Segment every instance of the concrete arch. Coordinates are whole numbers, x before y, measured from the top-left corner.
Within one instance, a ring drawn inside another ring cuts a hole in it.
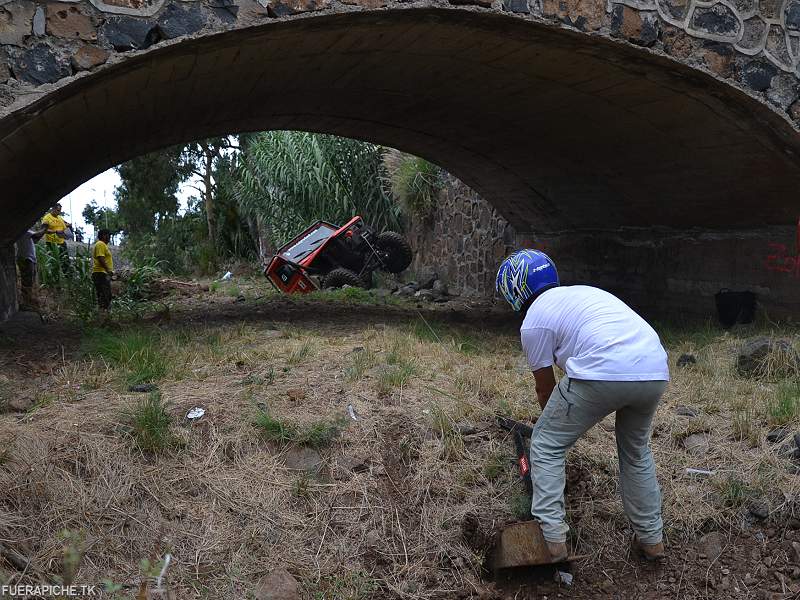
[[[546,23],[476,9],[412,8],[377,11],[353,11],[296,18],[165,42],[149,50],[117,55],[104,67],[39,87],[29,96],[19,93],[0,121],[0,181],[6,218],[0,225],[0,240],[8,242],[56,198],[105,168],[158,147],[211,135],[261,129],[306,129],[371,140],[419,154],[446,167],[488,199],[520,231],[548,232],[606,227],[646,227],[727,229],[786,224],[796,217],[795,193],[800,187],[800,138],[787,117],[725,81],[654,51]]]

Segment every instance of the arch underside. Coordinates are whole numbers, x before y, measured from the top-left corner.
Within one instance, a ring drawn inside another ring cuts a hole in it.
[[[800,172],[798,135],[783,118],[739,90],[689,67],[621,43],[545,25],[467,11],[408,9],[309,17],[191,39],[146,52],[72,82],[0,120],[0,186],[5,217],[0,226],[0,241],[9,241],[57,199],[97,173],[134,156],[168,145],[214,135],[272,129],[293,129],[326,132],[380,143],[417,154],[445,167],[490,201],[519,231],[557,231],[609,227],[646,227],[730,229],[788,223],[796,218]]]

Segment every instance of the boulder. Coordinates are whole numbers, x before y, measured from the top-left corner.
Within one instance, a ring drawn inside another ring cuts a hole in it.
[[[760,337],[747,342],[742,347],[739,352],[736,363],[737,372],[743,377],[762,377],[766,375],[777,376],[786,376],[797,372],[800,367],[800,354],[795,350],[790,341],[765,337]]]

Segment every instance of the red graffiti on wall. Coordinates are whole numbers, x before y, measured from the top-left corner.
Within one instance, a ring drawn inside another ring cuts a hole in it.
[[[794,253],[784,244],[769,242],[770,253],[767,257],[765,263],[765,268],[769,271],[775,272],[788,273],[790,277],[800,278],[800,219],[798,219],[795,248],[793,249]]]

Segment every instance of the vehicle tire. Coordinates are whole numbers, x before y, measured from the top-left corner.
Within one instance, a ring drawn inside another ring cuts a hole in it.
[[[405,238],[398,233],[391,231],[387,231],[378,235],[376,242],[377,248],[386,254],[384,261],[386,270],[391,273],[399,273],[409,267],[412,261],[413,256],[411,247]]]
[[[324,277],[322,285],[323,289],[332,288],[340,288],[347,284],[352,287],[365,288],[365,282],[357,273],[345,268],[336,268],[331,271]]]

